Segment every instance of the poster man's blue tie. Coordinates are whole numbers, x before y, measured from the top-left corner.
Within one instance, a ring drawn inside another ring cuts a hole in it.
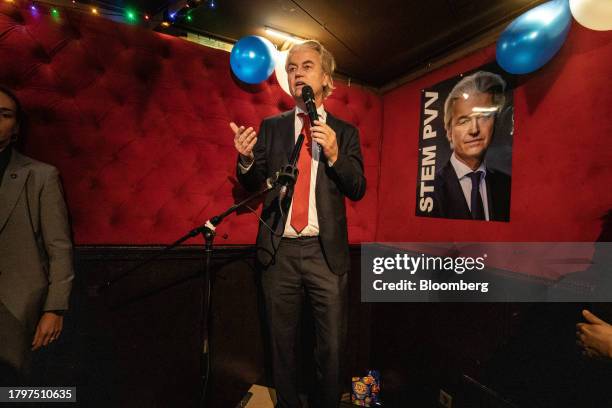
[[[472,219],[479,220],[485,220],[484,207],[479,188],[481,177],[483,173],[481,170],[476,172],[471,172],[466,175],[470,178],[472,182],[471,197],[471,211]]]

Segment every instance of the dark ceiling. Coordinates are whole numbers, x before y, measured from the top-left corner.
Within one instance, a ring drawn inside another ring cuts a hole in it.
[[[521,13],[544,1],[540,0],[430,0],[420,1],[366,0],[329,1],[321,0],[214,0],[215,8],[210,7],[210,0],[202,0],[201,5],[192,11],[192,22],[178,22],[177,26],[221,39],[235,41],[246,35],[262,35],[279,45],[283,42],[264,33],[265,26],[291,33],[304,38],[313,38],[322,42],[335,56],[339,73],[363,84],[375,87],[380,87],[421,68],[429,62],[454,52],[470,41],[489,32],[500,29]],[[178,2],[157,0],[149,1],[139,0],[131,1],[111,0],[105,2],[120,6],[132,6],[154,15]]]

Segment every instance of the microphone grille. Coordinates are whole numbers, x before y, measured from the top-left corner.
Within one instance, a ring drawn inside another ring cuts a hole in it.
[[[310,85],[305,85],[302,89],[302,97],[304,101],[311,99],[314,99],[314,93],[312,87],[308,86]]]

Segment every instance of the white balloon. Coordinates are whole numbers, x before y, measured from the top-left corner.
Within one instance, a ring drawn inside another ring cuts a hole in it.
[[[612,30],[612,0],[571,0],[569,1],[571,13],[577,22],[587,28],[601,31],[608,30]]]
[[[288,54],[288,50],[283,51],[276,52],[276,59],[275,72],[277,80],[282,89],[289,95],[291,95],[288,82],[288,77],[285,68],[286,59]]]
[[[273,43],[268,39],[264,37],[260,36],[256,36],[261,39],[269,50],[273,58],[276,58],[277,50]]]

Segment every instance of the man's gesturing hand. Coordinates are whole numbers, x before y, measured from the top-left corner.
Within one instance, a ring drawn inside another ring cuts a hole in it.
[[[242,163],[248,165],[254,160],[253,148],[257,141],[257,135],[252,127],[246,128],[246,130],[244,126],[237,126],[234,122],[230,122],[230,127],[234,133],[234,141],[235,147],[239,154],[240,154]]]

